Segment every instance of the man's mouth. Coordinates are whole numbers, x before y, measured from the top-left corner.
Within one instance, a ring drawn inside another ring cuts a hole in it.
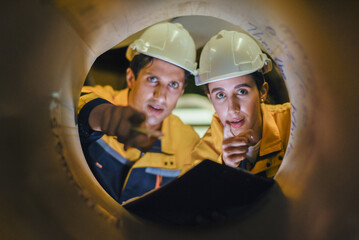
[[[158,115],[156,114],[161,114],[164,110],[165,109],[161,106],[154,104],[148,104],[147,108],[150,113],[154,114]]]
[[[232,119],[230,122],[231,127],[235,128],[239,128],[243,126],[245,121],[244,122],[244,118],[240,118],[242,119]]]

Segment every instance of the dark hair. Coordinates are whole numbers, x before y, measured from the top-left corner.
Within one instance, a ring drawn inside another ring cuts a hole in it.
[[[257,71],[251,74],[251,75],[255,81],[256,85],[258,90],[260,91],[265,81],[264,75],[261,71]]]
[[[265,79],[263,73],[259,71],[257,71],[255,72],[251,74],[250,74],[255,82],[258,90],[260,91],[265,81]],[[202,86],[205,93],[206,94],[210,93],[209,92],[209,90],[208,83]]]
[[[134,74],[135,78],[136,80],[140,71],[140,70],[149,64],[153,62],[154,57],[142,54],[136,54],[130,63],[130,67]],[[187,81],[191,75],[190,71],[184,70],[185,79],[184,80],[184,89],[187,85]]]

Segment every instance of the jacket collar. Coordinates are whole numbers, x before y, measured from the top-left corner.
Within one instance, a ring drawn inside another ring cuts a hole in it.
[[[166,117],[162,123],[161,131],[165,135],[161,137],[161,151],[164,153],[169,154],[173,154],[175,153],[175,149],[174,147],[175,141],[172,141],[175,139],[173,135],[175,130],[177,130],[178,126],[175,126],[173,119],[173,115],[171,114],[167,117]]]
[[[125,88],[127,89],[120,90],[119,94],[116,95],[114,101],[115,99],[115,103],[118,105],[124,106],[128,106],[129,89],[130,88]]]
[[[282,142],[280,136],[279,130],[275,121],[272,115],[265,104],[261,104],[261,108],[263,124],[262,135],[262,139],[259,156],[262,156],[278,151],[282,150]]]

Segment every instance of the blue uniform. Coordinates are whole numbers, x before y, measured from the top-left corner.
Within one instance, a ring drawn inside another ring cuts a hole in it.
[[[143,152],[139,149],[135,148],[130,148],[124,151],[124,145],[116,140],[116,137],[106,135],[101,132],[93,131],[89,126],[88,121],[89,115],[92,109],[100,104],[107,103],[111,103],[115,105],[128,106],[128,89],[115,91],[110,87],[83,87],[86,94],[80,97],[78,120],[79,132],[81,143],[85,157],[94,175],[104,189],[117,201],[121,203],[131,198],[143,195],[149,191],[161,186],[169,182],[184,173],[185,169],[189,168],[192,164],[190,156],[192,150],[199,139],[198,135],[191,126],[185,124],[177,117],[171,114],[163,121],[161,131],[165,135],[157,140],[147,152]]]

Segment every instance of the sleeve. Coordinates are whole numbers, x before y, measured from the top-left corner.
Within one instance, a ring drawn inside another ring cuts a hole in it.
[[[79,110],[78,119],[78,126],[80,138],[85,138],[89,136],[90,136],[91,133],[94,132],[91,128],[88,121],[89,119],[90,112],[97,106],[101,104],[108,103],[110,103],[106,100],[101,98],[96,98],[81,106],[83,107]]]
[[[84,87],[83,87],[81,92],[81,96],[79,100],[78,113],[79,113],[84,106],[84,105],[93,100],[97,98],[100,98],[108,100],[107,101],[112,103],[113,98],[116,96],[116,92],[109,86],[101,87],[103,86],[98,86],[92,87],[86,86]]]
[[[278,127],[281,137],[283,144],[284,150],[285,148],[286,150],[289,139],[291,126],[291,105],[289,102],[281,105],[276,105],[277,108],[273,112],[272,114],[275,121]]]
[[[111,103],[107,100],[108,96],[106,95],[111,95],[113,91],[108,91],[112,89],[105,88],[101,86],[91,87],[86,86],[82,88],[81,95],[79,102],[77,119],[78,127],[80,138],[82,140],[86,139],[91,136],[96,136],[94,140],[96,140],[104,135],[100,132],[96,132],[96,134],[92,134],[96,131],[92,130],[88,122],[91,111],[98,105],[106,103]]]
[[[87,86],[83,86],[81,96],[79,100],[78,113],[78,124],[79,134],[81,139],[87,138],[91,135],[96,136],[96,138],[100,138],[103,134],[99,132],[92,134],[94,131],[90,128],[88,120],[91,112],[95,107],[101,104],[107,103],[111,103],[111,101],[116,95],[116,91],[112,87],[108,86],[103,87],[99,85],[94,87]]]

